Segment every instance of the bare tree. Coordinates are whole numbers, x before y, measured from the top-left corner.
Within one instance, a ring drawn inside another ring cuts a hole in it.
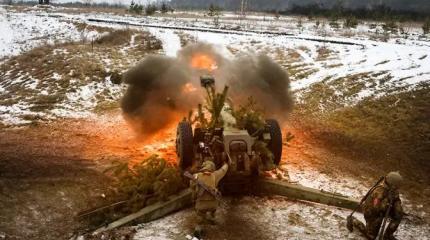
[[[244,18],[246,17],[246,13],[248,6],[248,0],[241,0],[240,12],[242,17]]]

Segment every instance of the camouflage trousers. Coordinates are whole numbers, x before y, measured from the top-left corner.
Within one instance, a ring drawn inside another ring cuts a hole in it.
[[[198,210],[196,209],[197,220],[197,224],[200,225],[209,223],[210,224],[214,224],[215,222],[215,215],[216,209],[212,209]]]
[[[376,239],[376,237],[377,237],[382,224],[383,218],[383,217],[366,216],[366,213],[364,216],[366,221],[366,225],[365,226],[362,222],[355,218],[353,218],[353,224],[367,239],[372,240]],[[397,229],[400,224],[401,219],[391,219],[385,231],[384,240],[394,240],[396,239],[393,235]]]
[[[197,224],[195,227],[194,232],[194,236],[198,238],[201,238],[204,233],[204,225],[209,224],[213,225],[216,224],[215,221],[215,215],[216,209],[210,209],[200,210],[196,209],[197,220]]]

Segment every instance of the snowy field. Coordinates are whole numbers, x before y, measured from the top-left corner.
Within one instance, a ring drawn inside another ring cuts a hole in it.
[[[162,55],[175,56],[182,42],[204,41],[218,45],[228,57],[248,52],[267,53],[289,72],[297,99],[315,83],[325,83],[340,96],[344,105],[354,104],[367,97],[379,97],[389,93],[409,90],[430,79],[430,40],[421,33],[419,28],[409,27],[407,34],[387,33],[391,37],[385,42],[374,38],[383,35],[381,26],[371,28],[369,23],[360,24],[356,29],[333,29],[327,24],[317,28],[314,23],[305,20],[297,27],[298,19],[290,17],[276,19],[272,16],[250,16],[244,20],[233,14],[226,14],[221,17],[221,25],[215,29],[212,19],[117,16],[105,14],[72,14],[53,9],[48,12],[33,7],[24,12],[12,11],[0,6],[0,63],[6,62],[10,57],[18,55],[40,45],[72,41],[81,41],[83,37],[92,38],[99,36],[99,32],[79,30],[74,23],[85,23],[90,25],[120,29],[131,28],[140,31],[148,31],[162,42],[163,48]],[[283,198],[263,198],[245,197],[234,203],[237,217],[260,231],[264,239],[359,239],[357,233],[349,234],[345,227],[345,218],[349,212],[331,207],[288,201]],[[102,95],[108,95],[113,102],[120,99],[125,86],[112,84],[109,76],[101,81],[80,85],[73,90],[63,89],[64,98],[47,111],[39,112],[32,107],[31,96],[50,95],[54,90],[50,88],[42,89],[37,87],[41,80],[22,72],[22,77],[12,78],[11,72],[1,70],[0,89],[0,100],[12,95],[18,90],[31,90],[31,95],[12,104],[0,104],[0,123],[11,126],[32,123],[25,116],[36,115],[43,119],[53,119],[65,117],[75,118],[92,116],[96,118],[97,99]],[[349,178],[335,179],[309,166],[287,164],[290,180],[308,186],[358,198],[364,194],[367,187],[359,184],[360,180]],[[193,210],[189,209],[151,223],[139,225],[135,239],[185,239],[190,229],[179,223],[186,219],[192,219]],[[430,239],[430,227],[427,223],[419,225],[406,221],[401,227],[398,237],[402,239]],[[217,216],[221,226],[228,225],[229,214],[222,209]],[[53,73],[49,79],[54,84],[65,76]],[[130,38],[130,47],[135,45],[134,38]],[[110,67],[106,64],[105,71],[110,73]],[[407,210],[409,202],[404,199]],[[220,235],[224,240],[230,237]],[[349,186],[362,186],[353,188]]]
[[[73,22],[84,23],[105,27],[120,28],[131,28],[150,32],[162,41],[165,54],[173,57],[181,46],[181,41],[202,41],[216,44],[229,56],[249,52],[266,53],[287,69],[292,80],[292,90],[296,91],[297,100],[313,83],[324,83],[331,87],[344,105],[354,104],[366,97],[379,97],[389,92],[406,91],[430,79],[430,41],[420,33],[420,29],[409,27],[408,34],[388,33],[390,37],[386,42],[371,40],[372,37],[382,35],[380,25],[371,29],[368,23],[361,24],[355,29],[333,29],[327,24],[316,28],[313,22],[302,21],[300,29],[296,26],[297,18],[283,17],[277,20],[272,17],[249,17],[245,20],[237,19],[234,14],[227,14],[221,18],[221,27],[215,30],[211,18],[204,18],[198,21],[194,18],[144,17],[122,16],[103,14],[71,14],[61,13],[61,8],[48,13],[31,7],[28,12],[19,12],[7,11],[3,6],[0,16],[0,57],[6,58],[23,52],[40,45],[71,41],[79,41],[83,38],[94,39],[99,33],[92,31],[84,31],[77,29]],[[95,99],[105,88],[111,92],[109,96],[118,99],[123,88],[109,85],[109,78],[105,81],[82,86],[67,94],[67,98],[48,113],[35,113],[30,110],[30,103],[24,99],[12,105],[0,106],[0,120],[4,125],[24,124],[29,122],[19,117],[23,115],[38,114],[42,118],[53,119],[57,117],[70,117],[89,116],[97,105],[88,103],[90,99]],[[2,74],[3,80],[0,84],[0,94],[11,94],[7,87],[21,81],[28,88],[35,87],[40,79],[34,79],[31,75],[16,79],[8,78],[9,71]],[[74,111],[74,104],[81,106]],[[241,24],[241,28],[237,30],[237,24]],[[347,33],[351,37],[341,37]]]

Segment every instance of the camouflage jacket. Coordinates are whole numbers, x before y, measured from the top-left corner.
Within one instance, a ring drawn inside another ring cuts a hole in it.
[[[365,201],[363,205],[363,213],[368,216],[375,217],[383,217],[387,210],[392,199],[393,204],[389,216],[392,218],[397,219],[402,217],[403,213],[402,205],[398,190],[390,190],[386,184],[381,184],[375,188]]]
[[[191,188],[193,191],[196,202],[196,209],[200,210],[205,209],[212,209],[217,207],[218,203],[216,199],[209,193],[203,189],[198,186],[195,182],[191,181]],[[196,178],[202,182],[207,186],[211,188],[216,189],[220,180],[224,177],[228,169],[228,165],[224,164],[221,168],[213,172],[202,172],[195,174]]]

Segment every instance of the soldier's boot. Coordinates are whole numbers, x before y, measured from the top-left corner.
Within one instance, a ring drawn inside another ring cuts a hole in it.
[[[215,215],[215,211],[208,211],[206,214],[206,219],[208,223],[212,225],[216,225]]]
[[[354,217],[352,216],[348,216],[347,219],[347,227],[350,232],[352,232],[355,226],[360,232],[366,232],[366,228],[364,224],[360,221]]]
[[[387,235],[387,233],[384,237],[384,240],[399,240],[397,238],[392,235]]]
[[[397,229],[400,223],[400,220],[394,219],[389,223],[389,225],[387,227],[386,232],[385,230],[384,240],[396,240],[398,239],[393,236]]]
[[[352,216],[348,216],[347,221],[347,227],[350,232],[352,232],[354,227],[358,229],[361,234],[367,239],[372,240],[376,238],[374,237],[369,235],[365,225],[360,221],[354,217]]]
[[[203,225],[205,221],[205,212],[203,211],[197,210],[196,213],[197,220],[197,224],[194,229],[193,236],[199,239],[202,238],[203,232]]]
[[[203,237],[203,233],[204,233],[203,229],[201,225],[197,225],[194,230],[193,235],[195,237],[198,239],[201,239]]]
[[[351,216],[348,216],[346,220],[347,220],[347,222],[346,226],[349,231],[349,232],[353,232],[353,216],[349,215]]]

